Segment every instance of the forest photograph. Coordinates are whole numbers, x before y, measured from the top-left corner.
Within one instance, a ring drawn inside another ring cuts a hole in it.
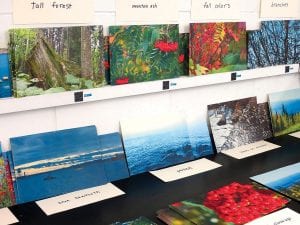
[[[42,28],[29,28],[13,29],[9,31],[10,37],[9,47],[11,66],[13,76],[14,92],[15,97],[20,97],[84,89],[100,87],[105,84],[104,47],[103,26],[83,26],[81,27],[64,27]]]
[[[116,85],[139,82],[172,78],[179,76],[179,42],[179,30],[178,25],[133,25],[129,26],[113,26],[109,27],[110,38],[109,39],[110,63],[111,67],[110,68],[111,84]]]
[[[189,62],[189,74],[192,76],[226,72],[243,70],[247,69],[247,58],[246,35],[246,24],[243,22],[228,22],[226,23],[194,23],[190,24]]]
[[[289,21],[263,21],[261,24],[261,29],[257,31],[249,32],[248,37],[248,67],[251,69],[262,67],[278,65],[291,64],[298,64],[300,61],[300,20],[291,20]]]

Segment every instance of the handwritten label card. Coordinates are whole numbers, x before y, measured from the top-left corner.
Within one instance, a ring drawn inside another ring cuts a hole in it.
[[[276,212],[260,218],[246,224],[244,225],[299,225],[300,223],[300,214],[288,208],[286,208]]]
[[[192,0],[191,19],[194,20],[204,20],[208,19],[209,20],[213,19],[228,20],[239,20],[241,17],[241,7],[240,0]]]
[[[297,132],[289,134],[291,136],[298,138],[300,138],[300,131]]]
[[[300,10],[299,11],[300,5],[299,0],[262,0],[261,3],[261,11],[260,16],[263,18],[299,18],[300,16],[299,14]]]
[[[60,24],[65,23],[91,23],[93,20],[93,16],[94,12],[93,7],[94,5],[93,0],[60,0],[56,1],[42,0],[13,0],[13,18],[14,24],[34,24],[41,23],[46,24],[53,23],[51,24],[58,23]]]
[[[272,150],[276,149],[281,147],[281,146],[273,144],[269,142],[264,141],[261,141],[242,146],[224,151],[222,153],[237,159],[241,159],[255,155]]]
[[[178,18],[179,14],[178,9],[178,0],[116,0],[116,20],[118,24],[129,22],[140,23],[138,22],[144,23],[142,22],[151,23],[171,23],[173,22],[178,23]]]
[[[177,180],[194,175],[201,173],[221,167],[221,165],[207,159],[203,158],[203,159],[198,160],[182,164],[164,169],[149,172],[160,179],[165,182],[169,182]]]
[[[3,208],[1,209],[0,210],[0,225],[6,225],[13,224],[19,222],[17,219],[11,212],[8,208]]]
[[[108,184],[101,186],[96,187],[78,191],[63,195],[43,200],[36,202],[39,207],[44,211],[47,216],[62,212],[72,209],[76,208],[107,199],[119,196],[125,194],[125,193],[109,182]]]

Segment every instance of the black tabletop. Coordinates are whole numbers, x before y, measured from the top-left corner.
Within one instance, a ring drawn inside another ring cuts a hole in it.
[[[104,225],[119,221],[125,222],[140,216],[145,216],[158,224],[164,224],[156,218],[156,211],[160,209],[168,207],[169,204],[179,201],[193,198],[203,200],[207,192],[231,183],[236,181],[242,183],[251,183],[249,177],[282,167],[296,163],[300,161],[300,139],[287,135],[267,140],[283,147],[274,150],[240,160],[234,159],[222,154],[218,154],[208,158],[222,165],[220,168],[200,174],[169,183],[165,183],[148,173],[137,175],[124,180],[114,182],[114,184],[126,193],[125,195],[86,206],[50,216],[46,216],[40,208],[34,203],[28,203],[11,207],[10,209],[21,222],[17,224],[34,225]],[[296,201],[292,201],[286,206],[300,213],[300,204]]]

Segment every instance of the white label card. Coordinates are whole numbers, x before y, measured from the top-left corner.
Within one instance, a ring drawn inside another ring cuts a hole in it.
[[[140,23],[138,22],[157,23],[178,23],[179,12],[178,9],[178,0],[116,0],[116,22],[119,24],[129,22]]]
[[[246,145],[231,149],[223,151],[222,152],[222,153],[237,159],[241,159],[255,155],[272,150],[276,149],[281,147],[281,146],[268,142],[264,141],[260,141],[250,144]]]
[[[226,20],[230,19],[235,20],[240,20],[241,16],[241,1],[239,0],[192,0],[191,17],[192,20],[206,20],[215,19]]]
[[[165,182],[169,182],[177,180],[204,172],[215,169],[222,166],[222,165],[216,163],[210,160],[204,158],[202,159],[186,163],[171,167],[159,170],[149,172],[163,181]]]
[[[112,184],[109,183],[102,186],[95,187],[87,189],[74,192],[59,196],[39,201],[36,202],[39,207],[44,211],[47,216],[51,215],[69,210],[104,200],[115,197],[125,194],[125,193]]]
[[[246,224],[244,225],[299,225],[300,223],[300,214],[288,208],[286,208],[268,215],[257,219],[253,221]]]
[[[291,136],[298,138],[300,138],[300,131],[297,132],[289,134]]]
[[[297,18],[300,16],[299,14],[300,10],[299,12],[300,5],[299,0],[262,0],[261,3],[261,11],[260,16],[263,18]]]
[[[6,225],[13,224],[19,222],[18,220],[12,213],[8,208],[3,208],[1,209],[0,210],[0,225]]]
[[[39,23],[48,24],[53,24],[57,23],[61,24],[66,23],[90,23],[93,21],[94,9],[93,10],[94,4],[93,0],[61,0],[57,1],[41,0],[13,0],[13,18],[14,24],[35,24]]]

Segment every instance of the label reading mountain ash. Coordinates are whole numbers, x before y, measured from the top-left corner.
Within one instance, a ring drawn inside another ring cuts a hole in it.
[[[132,22],[136,23],[140,22],[159,23],[167,23],[178,22],[178,1],[170,0],[116,0],[116,21],[120,24],[128,22]]]
[[[91,23],[93,19],[93,0],[87,0],[83,1],[79,0],[62,0],[54,1],[44,0],[40,1],[30,0],[13,0],[13,16],[14,24],[31,24],[42,23],[46,24],[53,23],[51,24],[58,23],[60,24],[65,23]]]

